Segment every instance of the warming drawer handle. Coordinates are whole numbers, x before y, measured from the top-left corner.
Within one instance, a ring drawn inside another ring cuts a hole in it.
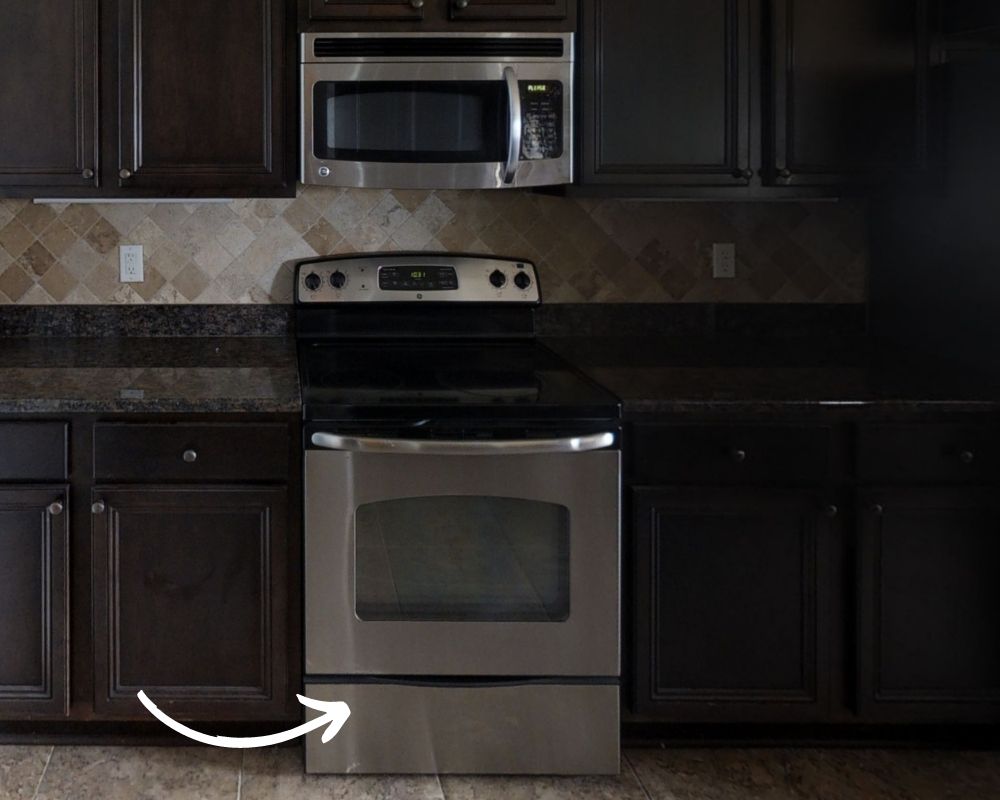
[[[609,448],[615,443],[615,433],[607,432],[552,439],[544,439],[468,441],[444,440],[415,440],[343,436],[330,433],[316,432],[311,437],[312,444],[323,449],[364,453],[427,455],[525,455],[581,453]]]

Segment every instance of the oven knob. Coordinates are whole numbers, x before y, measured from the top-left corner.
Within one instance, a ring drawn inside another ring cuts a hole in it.
[[[331,274],[330,279],[331,285],[336,289],[340,289],[344,287],[347,281],[347,278],[345,274],[338,270]]]
[[[320,277],[316,273],[311,273],[304,278],[304,284],[307,289],[311,291],[316,291],[320,286],[322,282]]]
[[[495,287],[499,289],[506,285],[507,281],[506,275],[501,270],[495,270],[490,274],[489,279],[490,283]]]
[[[530,287],[532,282],[530,276],[524,272],[518,272],[514,278],[514,283],[516,287],[522,290],[526,290]]]

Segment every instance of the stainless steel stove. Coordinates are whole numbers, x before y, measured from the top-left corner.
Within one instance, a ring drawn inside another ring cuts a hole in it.
[[[584,774],[616,773],[619,767],[620,471],[619,401],[533,339],[531,313],[540,300],[537,272],[531,262],[485,257],[393,253],[314,260],[297,265],[297,315],[306,435],[305,625],[306,694],[315,699],[348,701],[353,714],[336,739],[323,745],[317,732],[306,739],[306,767],[308,772]]]

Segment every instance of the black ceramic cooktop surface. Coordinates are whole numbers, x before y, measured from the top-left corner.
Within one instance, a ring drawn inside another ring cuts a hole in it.
[[[620,405],[616,397],[577,371],[546,347],[531,340],[448,342],[428,340],[408,341],[376,341],[300,342],[300,361],[303,399],[308,419],[326,419],[416,415],[488,417],[537,416],[567,418],[618,418]]]

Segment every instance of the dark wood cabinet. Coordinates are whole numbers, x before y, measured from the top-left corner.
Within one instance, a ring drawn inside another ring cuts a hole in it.
[[[1000,721],[1000,582],[996,579],[1000,556],[1000,497],[995,488],[866,489],[860,498],[859,595],[858,603],[859,711],[866,720],[891,723],[916,722],[959,723]]]
[[[634,709],[640,715],[675,722],[747,722],[816,721],[828,714],[830,679],[827,624],[830,617],[830,542],[833,510],[818,491],[791,492],[765,489],[639,488],[633,492],[634,529],[633,577]]]
[[[287,110],[284,97],[285,19],[281,0],[214,0],[210,3],[188,0],[166,4],[147,0],[122,0],[119,12],[119,43],[120,149],[116,179],[120,187],[161,191],[207,189],[223,194],[280,188],[288,181],[283,157]]]
[[[295,717],[294,697],[288,686],[287,640],[288,566],[287,490],[281,487],[95,487],[93,498],[95,674],[95,711],[104,716],[146,717],[135,695],[141,688],[168,714],[178,718],[215,720]]]
[[[0,197],[4,187],[32,187],[48,192],[64,188],[95,188],[98,184],[100,166],[98,128],[98,0],[42,0],[26,3],[19,0],[0,0],[0,152]]]
[[[458,20],[462,19],[479,20],[522,20],[543,19],[558,20],[567,18],[569,0],[448,0],[451,18]]]
[[[64,716],[68,710],[68,653],[67,630],[68,604],[68,490],[66,486],[0,486],[0,644],[0,718],[32,719]]]
[[[922,169],[926,147],[924,132],[927,99],[929,0],[772,0],[771,156],[764,165],[765,181],[788,186],[849,183]]]
[[[314,19],[352,20],[365,21],[406,20],[419,20],[423,18],[424,2],[408,0],[309,0],[309,16]]]
[[[641,0],[630,4],[627,13],[615,0],[583,0],[581,10],[582,114],[582,162],[579,180],[584,184],[716,186],[747,186],[752,178],[750,145],[751,41],[750,0],[715,0],[695,4],[682,0]]]

